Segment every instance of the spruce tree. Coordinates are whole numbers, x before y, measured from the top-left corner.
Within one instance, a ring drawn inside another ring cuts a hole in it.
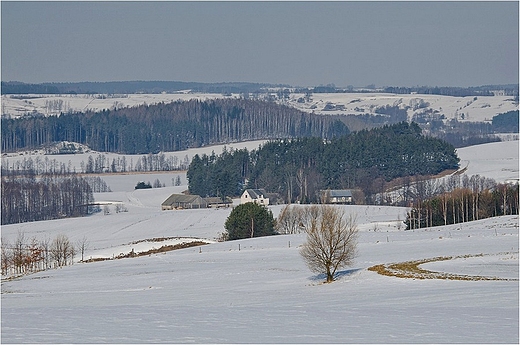
[[[275,221],[271,211],[264,206],[251,202],[249,203],[241,204],[234,208],[225,222],[225,228],[227,232],[227,239],[232,240],[264,236],[275,235]]]

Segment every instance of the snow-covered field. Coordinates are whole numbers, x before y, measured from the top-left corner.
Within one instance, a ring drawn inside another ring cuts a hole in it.
[[[45,160],[51,161],[55,160],[56,162],[65,164],[66,168],[70,166],[70,170],[79,173],[84,172],[84,167],[82,169],[82,162],[84,166],[88,162],[89,156],[95,159],[100,155],[104,155],[106,167],[108,170],[112,161],[125,158],[127,163],[128,170],[133,170],[137,161],[143,157],[149,155],[137,154],[121,154],[106,152],[101,152],[90,150],[80,154],[45,155],[43,149],[35,150],[12,153],[2,153],[2,165],[11,168],[16,166],[17,162],[22,163],[24,159],[31,159],[36,166],[37,158],[43,164]],[[229,150],[237,150],[246,148],[250,151],[257,148],[268,140],[257,140],[252,141],[224,144],[171,152],[163,152],[165,160],[174,160],[178,162],[177,167],[184,165],[188,166],[192,159],[197,154],[201,155],[204,154],[211,155],[213,151],[217,155],[222,153],[224,149]],[[142,181],[152,181],[158,177],[147,174],[142,174],[149,176],[144,176]],[[171,185],[171,180],[158,178],[167,185]],[[174,171],[166,176],[174,177],[178,174]],[[115,185],[119,182],[114,181]],[[165,174],[158,174],[160,176]]]
[[[409,106],[413,108],[422,103],[426,108],[412,109],[408,110],[409,120],[414,114],[423,112],[427,108],[445,115],[446,119],[456,119],[460,121],[476,122],[491,121],[493,116],[513,110],[518,110],[518,106],[511,96],[477,96],[459,97],[435,95],[417,94],[359,93],[315,93],[307,100],[304,94],[291,93],[289,99],[279,101],[304,111],[319,114],[374,114],[377,107],[398,105],[402,107]],[[188,93],[176,93],[174,94],[136,94],[114,95],[25,95],[2,95],[2,116],[16,117],[27,114],[38,113],[46,115],[54,115],[62,113],[91,110],[95,111],[114,108],[131,107],[145,103],[150,105],[162,102],[195,99],[203,100],[228,97],[237,97],[241,95],[224,96],[220,94]]]
[[[494,179],[498,182],[518,182],[519,174],[519,140],[514,141],[509,141],[490,143],[466,147],[457,149],[457,154],[461,160],[460,165],[462,168],[467,167],[466,174],[470,176],[479,174],[479,175]]]
[[[88,94],[66,95],[40,94],[14,95],[2,95],[2,116],[16,117],[27,114],[38,113],[46,115],[56,115],[62,112],[81,112],[89,110],[94,111],[135,106],[145,104],[151,105],[163,102],[167,103],[193,99],[205,100],[225,97],[221,94],[185,93],[175,93],[171,94],[124,94],[118,95]]]
[[[513,100],[512,96],[476,96],[459,97],[435,95],[417,94],[359,93],[333,93],[325,94],[312,94],[310,101],[302,103],[297,100],[305,98],[305,94],[292,94],[287,103],[292,106],[308,112],[313,112],[319,114],[352,114],[359,115],[367,113],[374,114],[376,108],[388,105],[392,106],[411,107],[408,111],[408,118],[411,119],[414,114],[422,113],[426,109],[438,112],[445,115],[446,119],[456,119],[463,122],[478,122],[491,121],[493,116],[513,110],[518,110],[518,105]],[[421,103],[426,106],[413,111],[413,107]],[[333,110],[323,110],[328,108]]]
[[[135,191],[136,180],[155,180],[155,174],[103,176],[114,192],[95,194],[96,201],[122,201],[129,212],[105,214],[101,212],[88,217],[2,226],[2,237],[13,241],[21,230],[26,237],[49,238],[65,233],[73,242],[85,236],[91,242],[85,258],[108,257],[165,245],[160,242],[134,242],[159,237],[204,239],[212,244],[142,257],[90,263],[78,263],[61,269],[45,271],[2,283],[1,343],[519,343],[518,216],[507,216],[448,226],[412,231],[399,230],[398,222],[405,219],[406,208],[370,206],[343,206],[347,213],[357,214],[360,233],[357,259],[352,267],[341,272],[336,282],[323,285],[324,277],[310,273],[299,255],[298,248],[305,240],[305,235],[287,235],[226,242],[215,242],[231,209],[160,211],[160,205],[171,193],[185,190],[187,185]],[[457,150],[461,159],[468,162],[468,172],[501,180],[518,179],[518,141],[481,145]],[[452,260],[431,262],[420,266],[426,270],[499,278],[504,280],[478,281],[404,279],[379,275],[366,269],[374,265],[432,258],[440,256],[460,257]],[[283,206],[271,206],[274,216]]]

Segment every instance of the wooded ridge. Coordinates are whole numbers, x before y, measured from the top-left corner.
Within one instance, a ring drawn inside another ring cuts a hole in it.
[[[249,152],[245,150],[225,151],[220,155],[194,155],[187,174],[190,192],[197,195],[226,197],[239,195],[244,188],[263,188],[268,192],[279,193],[286,202],[315,202],[319,200],[319,191],[326,189],[361,189],[365,196],[363,203],[375,203],[374,196],[383,191],[385,182],[400,177],[419,175],[434,175],[448,169],[454,169],[458,167],[459,160],[452,145],[439,139],[423,136],[420,127],[416,124],[401,123],[370,130],[365,130],[327,140],[319,138],[304,138],[270,141],[259,149]]]
[[[2,119],[2,138],[1,147],[3,152],[13,152],[19,150],[34,149],[53,142],[68,141],[83,144],[97,151],[130,154],[152,153],[183,150],[208,145],[250,140],[307,137],[318,137],[328,139],[350,132],[344,123],[334,117],[309,114],[293,108],[271,102],[243,99],[216,99],[204,101],[195,100],[164,103],[97,112],[77,113],[46,117],[33,117],[18,119]]]

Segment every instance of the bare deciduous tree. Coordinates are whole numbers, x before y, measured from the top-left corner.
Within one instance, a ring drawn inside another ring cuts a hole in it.
[[[58,235],[53,241],[51,247],[51,254],[54,260],[56,266],[59,267],[65,266],[70,263],[71,265],[75,254],[75,251],[74,247],[66,235]]]
[[[78,252],[81,254],[81,260],[83,263],[84,259],[84,254],[86,250],[87,250],[89,246],[89,242],[85,235],[82,238],[78,240],[76,244]]]
[[[316,273],[326,273],[326,283],[334,282],[334,276],[338,269],[351,265],[356,255],[357,237],[357,229],[356,218],[350,215],[345,219],[345,212],[339,208],[328,205],[322,205],[306,208],[310,214],[305,225],[307,235],[307,239],[301,248],[300,253],[310,270]]]
[[[9,271],[9,270],[12,266],[12,250],[10,250],[10,244],[6,238],[2,237],[1,242],[1,269],[2,275],[7,275]]]
[[[282,210],[277,219],[276,225],[276,229],[279,234],[295,234],[300,233],[305,230],[303,221],[304,223],[303,215],[305,211],[300,207],[288,204]]]

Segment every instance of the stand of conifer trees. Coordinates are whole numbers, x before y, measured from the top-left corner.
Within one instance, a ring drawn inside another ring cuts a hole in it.
[[[187,172],[190,192],[203,196],[218,196],[222,197],[239,195],[244,188],[262,188],[271,193],[278,193],[287,202],[315,202],[319,200],[319,191],[326,189],[361,189],[367,198],[361,202],[374,203],[375,194],[383,192],[384,183],[399,177],[421,175],[434,175],[448,169],[457,169],[459,160],[453,146],[441,140],[421,135],[421,130],[417,124],[402,123],[358,132],[328,140],[320,138],[303,138],[271,141],[254,151],[242,150],[194,157]]]

